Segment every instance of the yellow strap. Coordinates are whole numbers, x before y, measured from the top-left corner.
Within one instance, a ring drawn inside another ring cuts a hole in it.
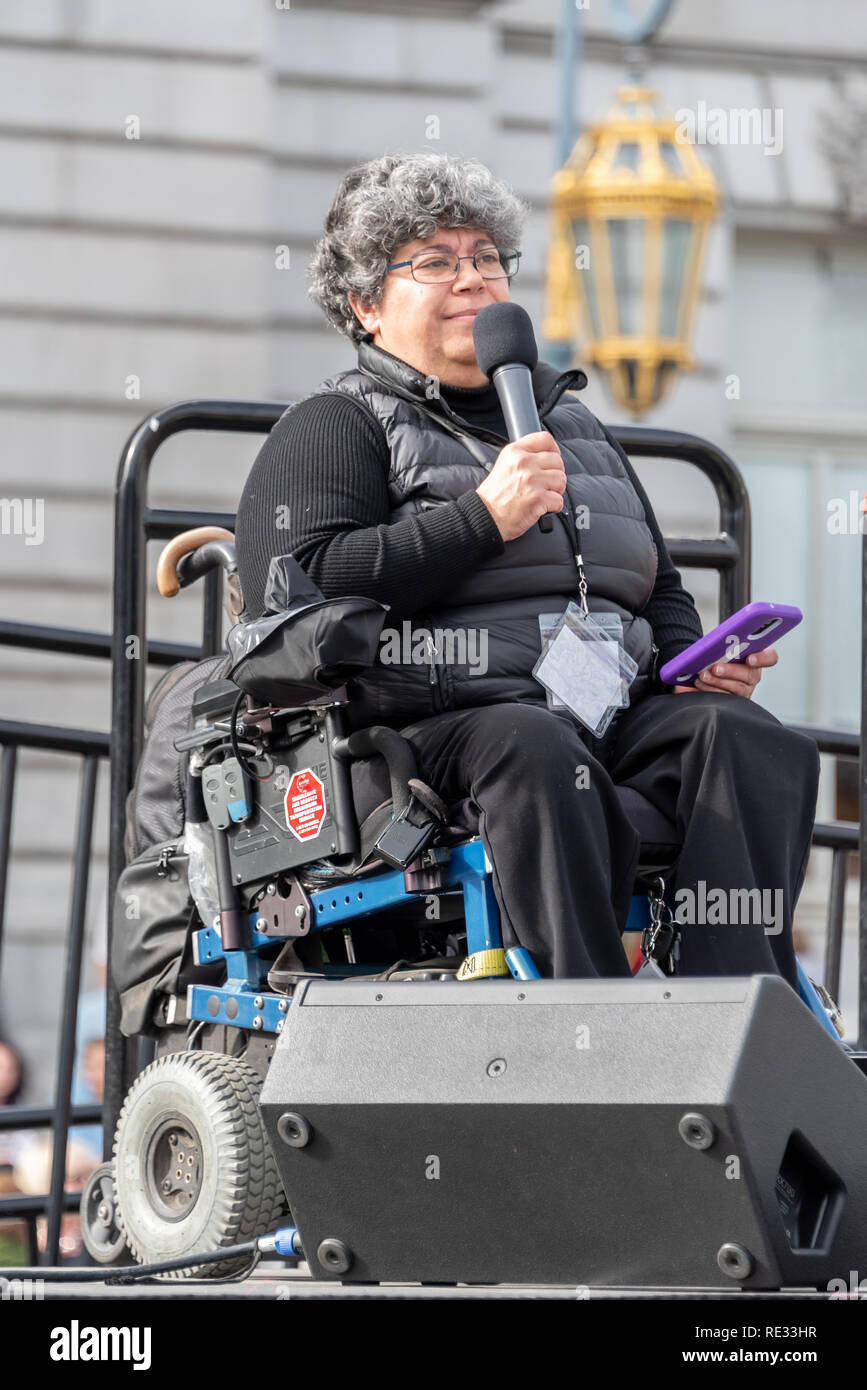
[[[500,977],[510,975],[505,956],[505,950],[500,948],[477,951],[468,956],[463,962],[457,974],[457,980],[478,979],[489,977]]]

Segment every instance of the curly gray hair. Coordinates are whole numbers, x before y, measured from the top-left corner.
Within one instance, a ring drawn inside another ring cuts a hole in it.
[[[334,326],[358,345],[366,332],[348,302],[347,291],[353,291],[370,305],[381,302],[387,266],[399,246],[434,235],[438,227],[478,227],[486,232],[497,246],[518,249],[521,229],[530,207],[478,160],[427,152],[413,155],[389,154],[350,169],[341,181],[327,215],[323,237],[317,242],[309,270],[311,284],[308,292]]]

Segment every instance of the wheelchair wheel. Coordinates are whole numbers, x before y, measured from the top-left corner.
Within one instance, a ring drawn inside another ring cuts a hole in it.
[[[86,1250],[97,1263],[105,1265],[128,1263],[129,1253],[116,1219],[113,1173],[113,1164],[106,1162],[101,1164],[90,1174],[82,1194],[80,1205],[80,1216],[82,1237]]]
[[[127,1093],[113,1140],[117,1223],[136,1261],[147,1264],[245,1242],[273,1230],[285,1205],[279,1175],[257,1107],[261,1080],[247,1063],[217,1052],[184,1051],[163,1055],[144,1069]],[[159,1274],[162,1279],[225,1278],[242,1272],[250,1260],[238,1259]]]

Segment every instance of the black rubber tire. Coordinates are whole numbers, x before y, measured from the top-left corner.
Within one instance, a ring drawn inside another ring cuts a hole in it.
[[[80,1205],[80,1216],[82,1237],[86,1250],[97,1263],[103,1265],[124,1265],[130,1263],[130,1254],[116,1219],[116,1200],[114,1190],[112,1162],[103,1162],[91,1173],[83,1190]],[[106,1210],[104,1216],[99,1215],[104,1206]]]
[[[287,1204],[258,1108],[261,1079],[246,1062],[212,1051],[183,1051],[163,1055],[144,1069],[130,1088],[121,1111],[113,1143],[117,1223],[134,1258],[142,1265],[244,1242],[274,1230]],[[198,1178],[190,1210],[168,1216],[156,1190],[159,1185],[157,1155],[162,1152],[158,1135],[169,1119],[197,1134]],[[224,1278],[240,1273],[249,1261],[236,1259],[157,1275],[161,1279]]]

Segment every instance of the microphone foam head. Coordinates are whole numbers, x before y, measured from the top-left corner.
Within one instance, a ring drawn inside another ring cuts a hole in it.
[[[478,365],[489,377],[497,367],[510,363],[522,363],[532,371],[538,363],[538,351],[531,319],[523,307],[513,302],[499,302],[485,307],[477,314],[473,322],[473,338]]]

